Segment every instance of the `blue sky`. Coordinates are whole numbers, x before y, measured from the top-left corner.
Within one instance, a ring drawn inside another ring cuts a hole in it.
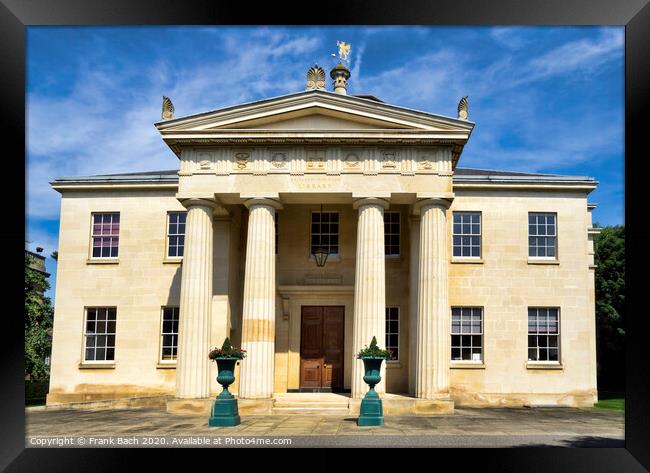
[[[599,204],[593,219],[603,225],[624,223],[624,27],[404,27],[28,27],[27,32],[27,84],[26,231],[30,249],[43,246],[47,255],[57,248],[60,197],[47,183],[57,177],[171,169],[178,168],[178,159],[164,144],[152,123],[160,120],[161,97],[166,94],[174,101],[176,117],[304,90],[306,70],[316,62],[329,71],[338,39],[352,44],[350,94],[370,93],[392,104],[455,117],[458,99],[469,95],[469,118],[477,124],[458,165],[468,167],[593,176],[601,183],[589,200]],[[55,287],[56,263],[48,257],[46,263]]]

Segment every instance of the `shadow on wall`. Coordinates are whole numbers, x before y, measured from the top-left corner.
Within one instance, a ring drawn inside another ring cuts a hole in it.
[[[178,265],[174,274],[167,298],[166,305],[171,306],[178,306],[180,303],[180,289],[182,270],[182,266]]]

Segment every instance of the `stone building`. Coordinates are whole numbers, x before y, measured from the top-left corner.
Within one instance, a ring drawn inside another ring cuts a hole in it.
[[[146,396],[170,396],[169,406],[190,406],[219,392],[215,366],[206,358],[210,347],[220,346],[226,336],[249,353],[238,367],[233,391],[239,395],[241,408],[270,413],[277,398],[290,399],[290,392],[341,392],[353,403],[366,392],[361,363],[355,355],[374,336],[394,354],[384,367],[378,390],[388,400],[407,400],[413,412],[447,412],[455,405],[591,405],[597,400],[596,381],[593,228],[588,194],[598,185],[594,178],[462,168],[458,163],[473,129],[466,98],[461,99],[456,118],[389,105],[370,95],[347,95],[348,68],[340,64],[333,69],[334,91],[325,90],[324,70],[312,67],[305,91],[174,119],[171,100],[163,102],[163,120],[154,125],[179,162],[177,170],[60,178],[51,184],[62,195],[54,338],[49,404]]]

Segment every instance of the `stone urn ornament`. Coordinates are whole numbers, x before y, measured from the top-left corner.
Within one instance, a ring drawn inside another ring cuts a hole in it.
[[[234,372],[237,362],[246,357],[246,351],[232,346],[228,337],[226,338],[221,348],[213,348],[208,355],[209,359],[216,361],[218,370],[217,381],[223,388],[222,392],[217,396],[213,404],[212,414],[209,420],[209,426],[214,427],[225,427],[240,425],[240,417],[238,413],[238,406],[237,399],[228,391],[228,387],[233,383],[235,379]]]
[[[376,337],[373,336],[370,346],[366,346],[358,352],[357,358],[362,360],[364,364],[364,375],[363,380],[369,385],[369,389],[361,403],[360,410],[360,415],[357,422],[357,426],[384,426],[383,408],[381,399],[373,387],[381,381],[380,373],[382,361],[392,358],[389,351],[378,347]]]

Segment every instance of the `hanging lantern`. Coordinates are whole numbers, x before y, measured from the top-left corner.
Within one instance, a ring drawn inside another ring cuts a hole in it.
[[[314,252],[314,256],[316,263],[318,267],[323,267],[326,263],[329,253],[323,246],[319,246]],[[323,207],[321,203],[320,215],[321,219],[321,223],[319,225],[319,241],[322,245],[322,219]]]
[[[327,260],[329,254],[324,248],[320,247],[315,251],[314,255],[316,262],[317,266],[322,268],[325,264]]]

